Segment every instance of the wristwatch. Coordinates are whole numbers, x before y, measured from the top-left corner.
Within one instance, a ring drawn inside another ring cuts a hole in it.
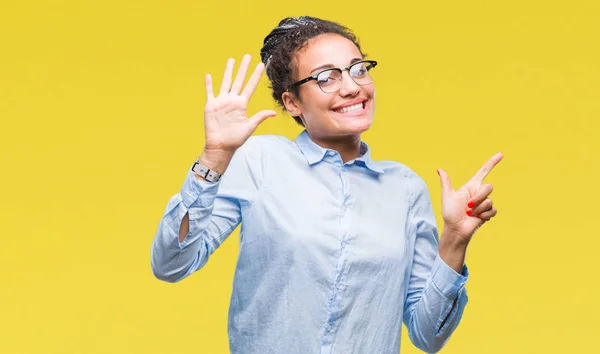
[[[191,170],[201,176],[205,179],[210,182],[217,182],[221,179],[222,175],[222,174],[210,169],[206,166],[202,164],[198,158],[193,165]]]

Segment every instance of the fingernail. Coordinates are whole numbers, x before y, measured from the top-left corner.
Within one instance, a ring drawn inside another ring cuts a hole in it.
[[[474,207],[475,203],[472,201],[468,203],[468,207],[470,208]]]
[[[440,173],[439,170],[436,170],[436,171],[439,177]]]
[[[468,209],[466,213],[468,216],[472,216],[473,212],[470,208],[469,211]]]

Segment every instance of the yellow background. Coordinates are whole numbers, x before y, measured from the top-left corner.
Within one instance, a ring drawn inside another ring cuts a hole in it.
[[[237,232],[224,244],[202,271],[175,285],[154,280],[149,264],[151,241],[167,201],[180,187],[190,164],[203,148],[204,73],[220,78],[227,58],[252,53],[256,64],[263,37],[285,16],[308,14],[338,21],[355,30],[370,58],[381,61],[375,72],[378,104],[374,127],[363,138],[371,145],[375,159],[400,160],[421,175],[429,185],[439,221],[440,191],[436,167],[448,171],[457,189],[494,153],[501,150],[506,157],[487,179],[496,186],[493,195],[499,216],[479,230],[468,252],[470,300],[463,321],[442,353],[548,353],[599,352],[600,308],[598,217],[600,78],[600,6],[598,1],[421,1],[384,2],[356,1],[112,1],[2,1],[0,8],[0,236],[0,353],[228,353],[227,314],[237,250]],[[301,129],[284,113],[262,124],[257,134],[274,133],[294,138]],[[265,77],[251,102],[250,112],[274,107]],[[403,333],[403,353],[418,353]]]

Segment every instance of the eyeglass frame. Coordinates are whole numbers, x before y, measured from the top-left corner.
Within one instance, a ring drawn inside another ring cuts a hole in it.
[[[379,62],[372,60],[361,60],[355,62],[348,66],[344,68],[328,68],[320,71],[306,78],[296,82],[290,85],[286,91],[289,92],[293,89],[307,82],[314,80],[318,80],[318,76],[322,73],[326,71],[336,70],[340,72],[343,78],[343,72],[346,71],[350,72],[350,68],[358,64],[363,63],[368,63],[372,65],[367,71],[368,72],[376,66]],[[332,92],[325,92],[317,82],[318,86],[323,92],[328,94],[338,92],[341,88],[341,86],[336,90]],[[364,86],[368,85],[372,83],[361,85],[357,83],[351,75],[350,76],[355,84],[360,86]]]

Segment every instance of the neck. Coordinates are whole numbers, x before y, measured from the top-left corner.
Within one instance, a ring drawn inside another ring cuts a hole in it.
[[[311,139],[318,145],[324,148],[334,150],[338,152],[341,156],[342,160],[344,163],[360,156],[360,150],[361,144],[360,135],[355,135],[341,137],[329,138],[319,138],[311,136]]]

